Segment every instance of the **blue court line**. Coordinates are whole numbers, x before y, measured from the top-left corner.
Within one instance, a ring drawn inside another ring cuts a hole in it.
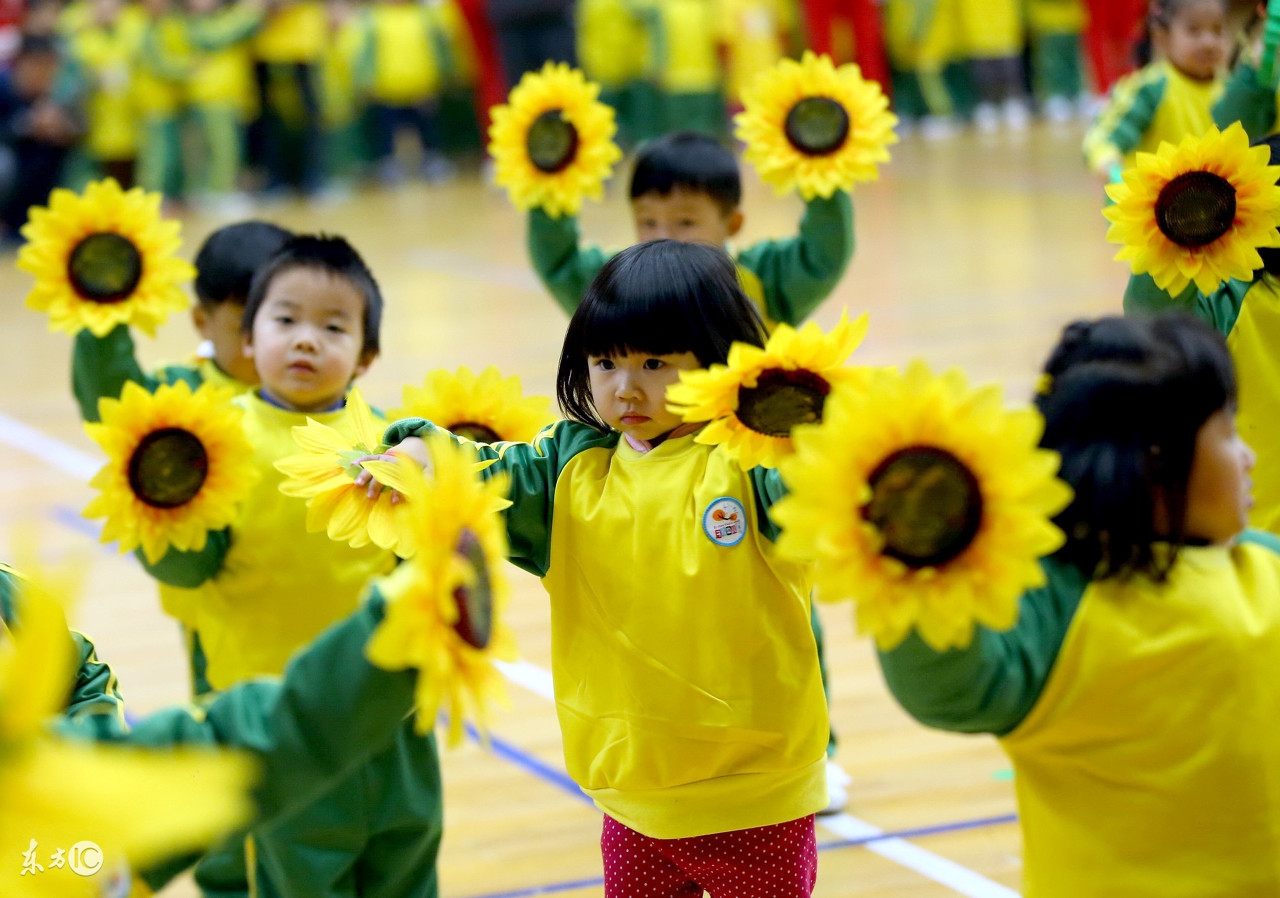
[[[79,512],[69,506],[61,505],[55,505],[50,512],[55,521],[73,531],[99,542],[101,535],[102,525],[81,516]],[[103,548],[108,548],[117,544],[113,542]]]
[[[468,723],[465,725],[467,736],[482,745],[486,744],[493,754],[512,763],[573,797],[594,807],[594,803],[567,774],[518,748],[513,744],[502,739],[490,732],[486,737],[481,735],[472,724]]]

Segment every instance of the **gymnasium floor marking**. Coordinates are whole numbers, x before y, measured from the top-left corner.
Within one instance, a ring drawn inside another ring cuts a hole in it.
[[[949,860],[906,841],[903,836],[886,832],[846,813],[819,817],[819,824],[841,838],[842,842],[859,845],[970,898],[1017,898],[1019,893]],[[0,443],[29,454],[78,479],[88,481],[101,465],[101,461],[0,412]],[[524,661],[503,666],[503,673],[518,685],[547,700],[552,700],[550,672]],[[531,772],[544,770],[570,783],[566,775],[504,743],[511,754],[503,755]],[[56,520],[88,536],[94,527],[66,507],[56,507],[52,513]],[[502,893],[507,898],[551,892]],[[942,825],[966,829],[966,823]],[[968,827],[989,824],[971,822]]]

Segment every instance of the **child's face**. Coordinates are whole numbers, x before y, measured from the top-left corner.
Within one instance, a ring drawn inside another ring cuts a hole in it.
[[[631,203],[637,242],[644,242],[656,239],[673,239],[684,242],[704,244],[721,247],[740,230],[743,220],[743,213],[738,208],[726,214],[708,193],[677,187],[666,195],[651,191],[633,199]]]
[[[192,311],[193,323],[202,338],[211,342],[214,348],[214,361],[224,373],[243,383],[254,385],[260,382],[253,361],[244,354],[241,329],[244,305],[233,301],[225,301],[209,307],[198,303]]]
[[[587,360],[593,403],[602,420],[612,428],[640,440],[649,441],[671,431],[682,423],[681,417],[667,410],[665,394],[667,387],[679,380],[679,371],[702,368],[694,353],[685,352],[680,354],[654,355],[635,353],[610,357],[588,356]]]
[[[364,298],[359,290],[346,279],[311,267],[294,267],[278,273],[271,282],[244,344],[245,355],[253,360],[265,395],[278,403],[295,411],[311,412],[331,409],[344,397],[352,380],[366,371],[375,354],[362,353]]]
[[[1251,470],[1256,459],[1255,453],[1242,439],[1236,429],[1233,410],[1223,409],[1210,416],[1199,430],[1187,488],[1185,526],[1186,537],[1206,540],[1212,543],[1223,543],[1236,535],[1246,526],[1248,513],[1253,504]]]
[[[1210,80],[1215,77],[1225,58],[1227,47],[1225,35],[1226,17],[1223,3],[1218,0],[1198,0],[1179,9],[1166,27],[1157,26],[1152,29],[1152,40],[1157,52],[1188,77],[1199,80]]]

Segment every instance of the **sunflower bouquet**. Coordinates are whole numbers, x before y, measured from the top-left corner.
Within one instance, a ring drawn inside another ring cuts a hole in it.
[[[969,645],[976,624],[1007,630],[1016,622],[1021,593],[1046,582],[1038,560],[1061,546],[1064,537],[1050,519],[1070,502],[1070,489],[1056,478],[1058,455],[1037,447],[1043,423],[1035,409],[1005,410],[998,386],[972,390],[958,371],[936,376],[920,361],[902,372],[875,370],[861,389],[838,388],[829,398],[822,426],[799,427],[794,437],[796,451],[779,465],[790,492],[771,511],[783,529],[778,552],[796,560],[814,561],[817,597],[826,601],[855,600],[857,626],[886,650],[898,645],[913,628],[937,651]]]
[[[878,165],[889,160],[888,146],[896,142],[896,117],[888,111],[888,100],[875,82],[863,78],[856,64],[835,65],[830,58],[806,51],[801,61],[782,59],[773,69],[760,75],[743,97],[744,110],[735,117],[736,136],[747,144],[744,157],[779,194],[798,189],[805,200],[831,197],[835,192],[850,190],[857,183],[878,179]]]
[[[86,432],[108,454],[108,460],[90,482],[100,492],[83,511],[85,518],[106,518],[101,537],[105,543],[118,539],[122,553],[141,547],[148,561],[155,564],[170,547],[186,551],[203,550],[209,533],[230,526],[239,504],[259,476],[253,462],[254,450],[241,428],[242,411],[230,403],[231,389],[204,385],[193,392],[185,381],[161,386],[152,394],[134,382],[125,383],[120,399],[103,398],[99,404],[101,423],[85,423]]]
[[[587,81],[581,72],[563,63],[548,62],[539,73],[527,73],[512,91],[506,104],[492,108],[489,151],[495,161],[495,183],[506,188],[514,204],[522,211],[539,207],[555,218],[577,214],[584,198],[601,199],[603,184],[622,155],[613,138],[617,130],[612,108],[598,101],[599,86]]]
[[[866,314],[851,322],[845,313],[828,335],[813,321],[798,330],[781,324],[762,348],[739,342],[732,345],[725,365],[712,365],[710,369],[680,372],[680,382],[667,388],[668,407],[688,422],[709,422],[695,437],[696,443],[723,445],[744,471],[759,465],[774,467],[792,451],[791,433],[796,426],[822,421],[827,397],[838,383],[862,383],[869,369],[845,366],[845,362],[866,335],[868,322]]]
[[[88,184],[82,196],[63,188],[52,191],[48,207],[33,207],[21,232],[27,242],[18,253],[17,266],[37,279],[26,300],[28,307],[49,314],[51,329],[74,334],[85,328],[101,338],[121,323],[137,327],[151,335],[170,313],[186,309],[190,302],[181,285],[195,276],[195,267],[174,255],[180,245],[180,222],[160,219],[161,195],[134,188],[125,192],[113,178]]]
[[[469,368],[461,367],[455,372],[436,370],[427,374],[422,387],[405,386],[402,395],[403,406],[388,413],[389,420],[421,417],[452,433],[475,442],[488,443],[511,441],[528,442],[542,429],[556,419],[549,411],[550,399],[538,396],[524,397],[519,377],[503,378],[497,367],[489,366],[477,376]]]
[[[499,512],[509,506],[505,475],[480,480],[474,450],[441,434],[429,439],[433,473],[428,477],[411,459],[367,462],[365,466],[381,482],[404,494],[410,500],[395,507],[415,533],[418,552],[379,586],[388,603],[385,619],[371,637],[365,653],[372,663],[387,670],[418,668],[416,727],[423,733],[433,728],[439,711],[448,715],[449,744],[460,742],[467,717],[486,730],[491,705],[505,701],[504,681],[494,662],[516,660],[515,641],[503,618],[509,589],[500,569],[507,556],[506,529]]]
[[[1102,211],[1111,222],[1107,240],[1123,245],[1115,259],[1128,261],[1135,274],[1150,273],[1157,286],[1176,296],[1192,282],[1206,295],[1230,278],[1248,280],[1263,264],[1257,248],[1280,246],[1280,185],[1280,167],[1269,165],[1269,150],[1266,146],[1252,147],[1243,128],[1237,121],[1222,132],[1214,128],[1201,137],[1187,137],[1180,144],[1162,143],[1155,154],[1139,153],[1135,165],[1123,173],[1121,183],[1107,185],[1106,192],[1115,203]]]

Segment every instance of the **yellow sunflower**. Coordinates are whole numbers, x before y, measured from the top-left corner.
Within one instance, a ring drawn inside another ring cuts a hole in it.
[[[20,620],[9,639],[0,639],[0,794],[4,794],[4,813],[0,815],[0,853],[7,861],[0,878],[6,898],[66,898],[86,895],[86,880],[71,870],[71,863],[102,864],[101,880],[126,862],[137,867],[201,848],[249,818],[253,808],[247,794],[254,776],[253,765],[243,756],[199,750],[147,751],[67,742],[50,736],[45,725],[62,710],[75,675],[75,661],[59,595],[48,593],[39,582],[24,580],[19,606]],[[94,848],[74,850],[89,841]]]
[[[877,83],[863,78],[856,64],[835,66],[830,58],[807,51],[800,62],[783,58],[773,69],[762,74],[743,96],[744,110],[735,117],[737,137],[746,143],[744,157],[779,194],[798,189],[804,199],[828,198],[837,191],[851,189],[856,183],[878,179],[878,164],[890,160],[888,146],[896,142],[896,117],[888,111],[888,101]]]
[[[180,245],[180,222],[160,219],[161,195],[136,188],[124,192],[113,178],[88,184],[82,196],[61,188],[51,192],[48,208],[33,207],[21,232],[28,241],[18,253],[17,266],[35,276],[36,282],[25,302],[30,308],[50,314],[50,328],[74,334],[84,328],[101,337],[123,322],[151,335],[170,313],[188,308],[189,300],[181,285],[195,276],[194,266],[174,255]]]
[[[279,488],[287,496],[306,498],[308,510],[306,526],[309,532],[326,532],[331,539],[359,548],[372,543],[381,548],[392,550],[402,557],[410,557],[415,550],[413,530],[402,525],[391,503],[391,492],[382,490],[375,499],[370,499],[366,488],[356,486],[355,481],[364,468],[354,462],[363,456],[384,454],[389,448],[382,440],[382,430],[359,390],[353,387],[348,396],[349,416],[356,434],[354,442],[333,428],[311,419],[305,425],[292,428],[294,440],[304,451],[277,461],[274,466],[289,477]]]
[[[1070,501],[1070,489],[1057,478],[1058,454],[1037,447],[1043,421],[1034,409],[1006,410],[998,386],[972,390],[958,371],[936,377],[918,360],[905,373],[877,370],[863,389],[839,388],[829,399],[823,425],[798,429],[795,453],[779,466],[790,493],[772,511],[783,530],[778,551],[794,559],[814,560],[818,598],[829,601],[854,598],[859,631],[873,635],[882,650],[897,646],[913,627],[938,651],[970,643],[975,622],[1002,631],[1016,623],[1019,599],[1025,590],[1045,583],[1038,559],[1060,547],[1064,538],[1050,519]]]
[[[600,86],[586,81],[582,73],[564,63],[547,62],[540,73],[527,73],[512,91],[506,104],[492,108],[489,150],[495,162],[495,183],[506,188],[514,204],[522,211],[541,206],[553,218],[578,212],[584,197],[600,200],[604,183],[622,154],[612,139],[616,131],[613,108],[597,101]]]
[[[550,400],[544,396],[524,397],[519,377],[503,378],[496,366],[489,366],[478,377],[464,366],[453,373],[440,369],[429,373],[421,388],[406,386],[403,391],[403,407],[389,412],[389,420],[420,416],[455,434],[477,442],[490,443],[507,441],[528,442],[555,419],[549,411]]]
[[[780,324],[763,348],[736,342],[730,349],[727,365],[714,364],[709,370],[681,371],[680,382],[667,388],[668,407],[688,422],[710,421],[694,438],[702,444],[723,444],[745,471],[759,465],[776,467],[780,458],[791,452],[791,431],[796,425],[821,421],[827,396],[837,384],[863,382],[867,369],[844,366],[845,361],[861,342],[867,330],[866,314],[851,322],[845,313],[830,334],[824,335],[817,323],[809,322],[799,330]]]
[[[504,619],[509,588],[499,569],[507,554],[505,526],[499,512],[508,506],[506,476],[479,480],[475,452],[441,434],[429,439],[433,474],[428,478],[412,460],[368,462],[367,466],[381,480],[410,498],[397,507],[417,531],[418,552],[379,587],[388,600],[385,619],[371,637],[365,653],[372,663],[386,669],[417,668],[417,729],[428,732],[440,710],[449,716],[449,742],[456,745],[464,731],[464,718],[472,717],[482,730],[487,730],[490,706],[505,702],[504,680],[492,662],[516,660],[514,637]]]
[[[1238,122],[1220,132],[1215,127],[1202,137],[1187,137],[1179,144],[1162,143],[1155,154],[1139,153],[1136,165],[1123,173],[1123,182],[1106,186],[1113,203],[1102,211],[1111,222],[1107,240],[1124,245],[1115,258],[1128,261],[1134,273],[1149,273],[1159,287],[1177,296],[1191,281],[1206,295],[1230,278],[1248,280],[1263,263],[1256,248],[1280,246],[1280,188],[1276,183],[1280,167],[1270,166],[1267,146],[1250,147],[1247,134]]]
[[[232,390],[205,385],[193,392],[185,382],[160,386],[153,395],[130,381],[117,401],[106,397],[100,401],[101,424],[87,423],[84,429],[105,451],[109,459],[90,482],[99,492],[82,513],[87,518],[106,517],[101,541],[119,540],[122,553],[141,547],[149,562],[157,562],[170,547],[186,551],[203,550],[208,533],[231,525],[237,506],[260,475],[253,464],[254,451],[242,429],[242,411],[231,403]]]

